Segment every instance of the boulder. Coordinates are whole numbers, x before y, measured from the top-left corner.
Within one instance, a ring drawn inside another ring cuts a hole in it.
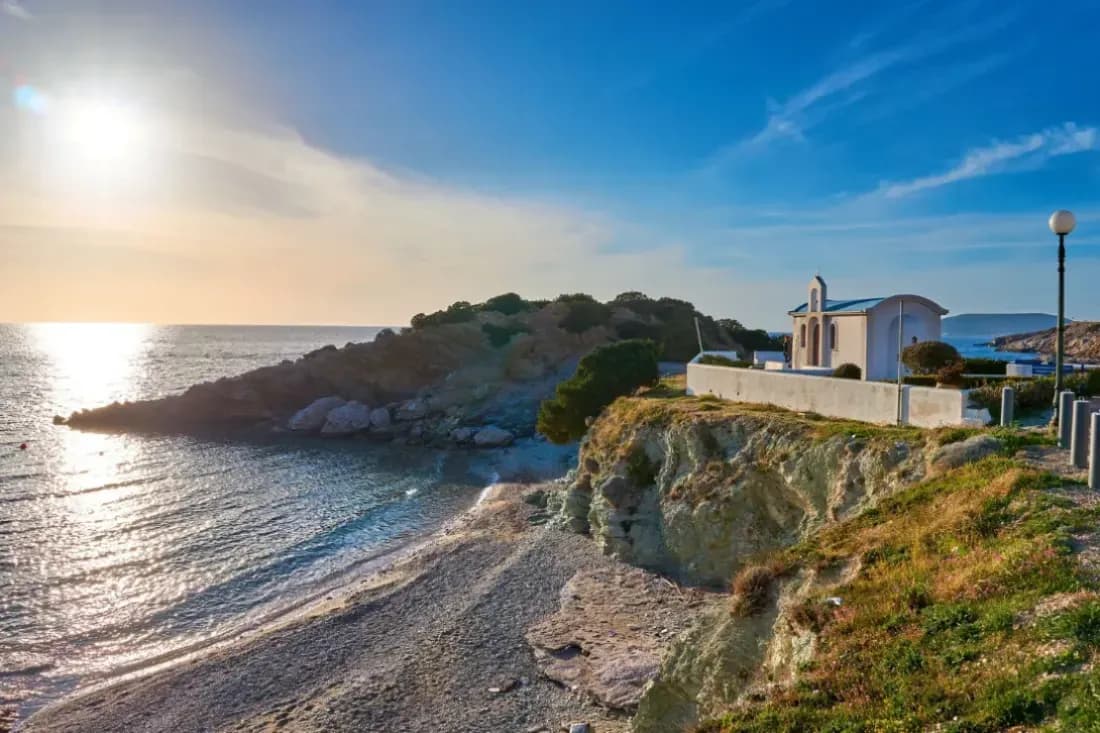
[[[991,435],[985,434],[979,434],[965,440],[941,446],[934,454],[931,461],[933,469],[940,471],[950,470],[1000,452],[1004,447],[1002,442]]]
[[[466,427],[462,427],[452,430],[450,438],[457,443],[466,443],[472,440],[476,431],[474,428]]]
[[[314,432],[320,430],[325,424],[328,414],[333,410],[346,404],[344,399],[337,396],[328,396],[316,400],[293,415],[288,422],[288,429],[295,431],[301,431]]]
[[[493,425],[489,425],[477,431],[473,437],[473,442],[476,447],[499,447],[509,445],[514,439],[513,433]]]
[[[401,421],[410,421],[424,418],[428,412],[428,406],[424,401],[418,400],[410,400],[398,406],[395,416],[396,420]]]
[[[369,417],[371,427],[382,430],[391,426],[391,416],[388,409],[384,407],[380,407],[370,411]]]
[[[352,401],[334,409],[329,412],[325,423],[321,431],[322,435],[346,435],[365,430],[371,426],[371,407],[358,402]]]

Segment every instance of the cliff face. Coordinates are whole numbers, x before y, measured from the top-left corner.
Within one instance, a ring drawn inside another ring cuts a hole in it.
[[[1068,359],[1089,362],[1100,362],[1100,322],[1079,321],[1066,324],[1065,334],[1065,352]],[[1053,355],[1056,350],[1056,329],[1052,328],[1047,330],[1001,337],[996,338],[993,343],[997,350],[1013,352],[1035,352],[1045,355]]]
[[[595,423],[581,450],[579,469],[569,487],[558,499],[559,520],[575,531],[589,532],[605,552],[627,562],[666,573],[690,584],[725,585],[746,560],[774,548],[788,546],[826,522],[844,519],[896,488],[920,479],[925,471],[927,446],[917,430],[860,427],[829,422],[829,430],[797,416],[702,400],[683,399],[666,401],[637,398],[617,402]]]

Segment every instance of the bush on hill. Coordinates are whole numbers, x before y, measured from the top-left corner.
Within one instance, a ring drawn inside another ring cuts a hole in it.
[[[480,310],[492,312],[498,312],[507,315],[513,315],[532,309],[532,304],[524,299],[516,293],[511,292],[489,298],[484,304],[480,306]]]
[[[916,374],[934,374],[948,365],[961,361],[961,357],[955,347],[941,341],[926,341],[907,346],[902,352],[902,363]]]
[[[477,309],[467,301],[459,301],[452,304],[446,309],[429,314],[419,313],[411,318],[411,325],[414,330],[419,330],[430,327],[471,321],[476,317]]]
[[[699,357],[698,363],[705,365],[730,367],[741,368],[752,368],[752,362],[740,360],[735,360],[716,354],[705,354]]]
[[[559,323],[560,327],[571,333],[580,334],[585,332],[592,328],[606,324],[611,319],[611,309],[607,306],[592,299],[588,296],[583,296],[587,299],[558,300],[568,304],[568,311]]]
[[[529,331],[526,327],[519,325],[514,325],[498,326],[490,323],[482,324],[482,330],[488,338],[492,346],[499,348],[508,344],[513,336],[519,333],[525,333]]]
[[[554,397],[544,401],[539,408],[537,430],[554,443],[565,443],[581,438],[587,430],[587,421],[618,397],[633,393],[638,387],[656,384],[659,378],[657,346],[650,340],[625,340],[597,348],[582,359],[574,375],[557,386]]]
[[[833,373],[833,377],[845,379],[849,379],[858,380],[862,378],[862,371],[858,365],[850,363],[844,363],[837,367]]]
[[[964,360],[966,374],[983,375],[1005,375],[1007,370],[1007,362],[990,358],[968,358]]]

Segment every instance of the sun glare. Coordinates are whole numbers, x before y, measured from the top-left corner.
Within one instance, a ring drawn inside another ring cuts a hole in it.
[[[138,109],[119,100],[108,98],[79,98],[68,101],[57,112],[62,142],[68,162],[77,164],[96,173],[116,173],[131,170],[141,163],[143,150],[147,143],[147,123]]]

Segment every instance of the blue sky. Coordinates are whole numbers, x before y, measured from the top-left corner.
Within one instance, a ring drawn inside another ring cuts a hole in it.
[[[210,215],[212,237],[225,236],[226,227],[247,227],[252,238],[285,217],[324,219],[326,237],[359,226],[379,234],[324,253],[340,267],[363,266],[364,284],[349,278],[333,303],[317,307],[324,293],[308,294],[294,312],[273,294],[251,293],[266,312],[225,300],[219,312],[193,309],[194,289],[180,291],[180,307],[150,314],[153,319],[391,321],[409,313],[514,288],[541,297],[585,288],[605,297],[633,287],[692,299],[706,311],[773,328],[786,326],[785,310],[802,299],[803,286],[819,267],[838,298],[917,292],[937,299],[954,312],[1054,309],[1054,240],[1044,222],[1052,209],[1076,210],[1080,229],[1070,237],[1069,315],[1100,319],[1100,205],[1100,95],[1095,94],[1095,39],[1100,36],[1100,3],[999,2],[815,3],[804,0],[759,0],[741,3],[513,2],[94,2],[9,2],[0,29],[6,33],[8,82],[29,79],[47,91],[76,74],[158,110],[226,129],[289,134],[308,153],[356,167],[357,189],[327,188],[323,203],[308,182],[283,180],[280,160],[234,160],[201,179],[251,204]],[[381,195],[362,178],[399,191],[408,213],[372,230],[376,212],[346,220],[334,200]],[[368,294],[383,277],[432,279],[422,290]],[[185,244],[176,243],[199,288],[209,250],[192,260]],[[415,203],[453,213],[427,229]],[[103,313],[142,319],[137,296]],[[198,232],[213,202],[188,199]],[[370,273],[372,251],[390,250],[392,264]],[[474,245],[483,214],[494,245]],[[286,241],[289,268],[307,244]],[[436,264],[448,271],[436,279],[425,272]],[[480,267],[462,266],[464,247]],[[120,212],[135,203],[119,190]],[[165,84],[169,72],[186,80]]]

